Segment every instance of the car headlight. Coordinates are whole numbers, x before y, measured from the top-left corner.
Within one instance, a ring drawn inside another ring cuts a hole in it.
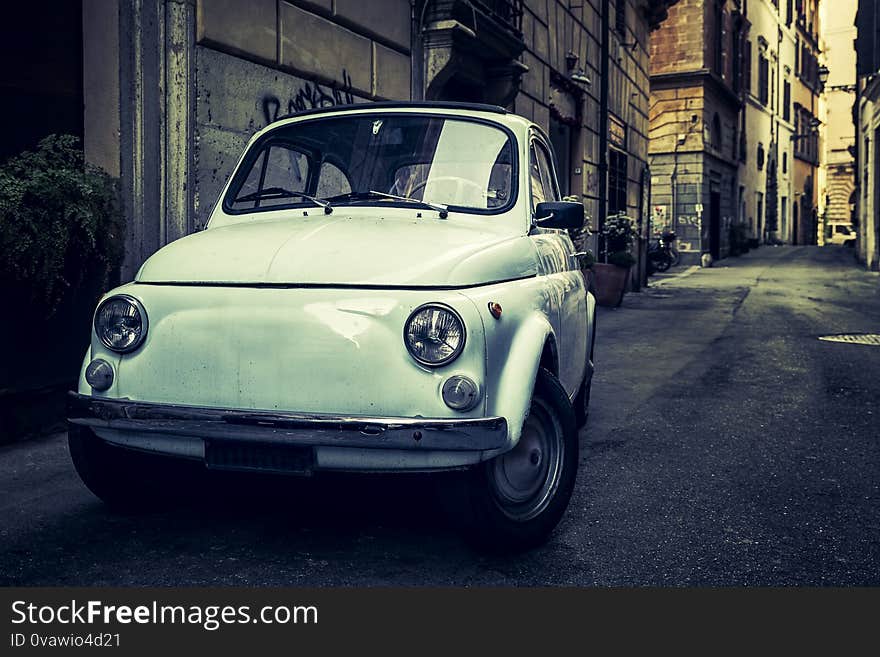
[[[139,301],[129,295],[118,295],[109,298],[100,304],[95,314],[94,327],[97,335],[101,341],[107,348],[120,353],[126,353],[135,350],[143,341],[146,335],[148,326],[146,313]]]
[[[416,361],[425,365],[435,367],[449,363],[459,356],[465,345],[466,333],[464,324],[458,314],[450,307],[440,304],[426,304],[414,310],[407,320],[404,329],[404,341],[409,352]]]

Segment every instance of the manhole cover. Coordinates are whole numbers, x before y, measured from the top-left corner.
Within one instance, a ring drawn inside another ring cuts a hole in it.
[[[880,334],[843,334],[839,335],[821,336],[818,338],[823,341],[868,345],[873,346],[880,346]]]

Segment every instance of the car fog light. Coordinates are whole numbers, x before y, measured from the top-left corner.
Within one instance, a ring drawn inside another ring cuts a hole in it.
[[[442,396],[445,403],[454,410],[461,411],[466,411],[472,409],[479,402],[479,388],[476,383],[467,377],[459,375],[455,375],[446,380],[442,388]]]
[[[114,377],[113,368],[108,362],[102,359],[95,359],[87,366],[85,376],[86,380],[93,389],[100,391],[105,391],[112,385]]]

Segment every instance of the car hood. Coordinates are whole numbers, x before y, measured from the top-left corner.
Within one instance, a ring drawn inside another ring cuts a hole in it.
[[[380,216],[349,216],[333,214],[329,216],[258,220],[205,230],[175,241],[154,254],[142,267],[136,279],[138,283],[267,284],[306,284],[410,287],[433,286],[467,286],[531,276],[538,272],[534,248],[527,236],[490,231],[462,220],[417,219]]]

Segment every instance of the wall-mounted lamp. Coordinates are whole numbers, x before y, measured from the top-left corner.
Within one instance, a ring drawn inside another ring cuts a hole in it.
[[[820,86],[824,87],[828,79],[830,72],[828,67],[824,65],[820,65],[817,70]]]
[[[579,68],[576,72],[571,74],[570,77],[571,81],[582,83],[588,85],[592,84],[590,79],[584,72],[583,68]]]
[[[572,51],[568,51],[565,56],[565,59],[568,71],[572,71],[577,63],[579,59],[579,55]]]

